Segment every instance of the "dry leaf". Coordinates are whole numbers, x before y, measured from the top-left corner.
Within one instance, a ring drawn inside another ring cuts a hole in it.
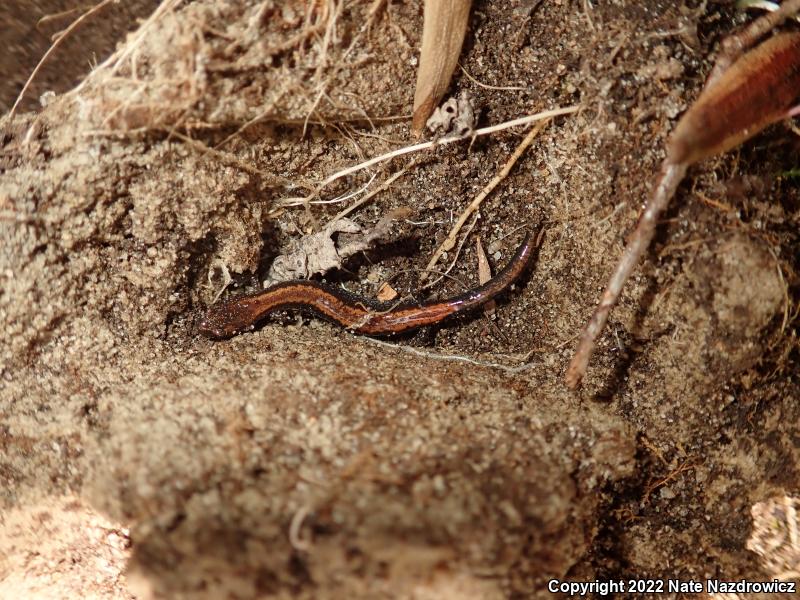
[[[459,137],[474,133],[476,118],[472,98],[465,89],[458,97],[452,97],[441,106],[436,108],[426,124],[428,129],[434,134],[441,129],[442,135],[451,132]]]
[[[479,283],[482,285],[491,279],[491,269],[485,252],[479,237],[476,237],[476,252],[478,263],[478,273]],[[484,305],[483,311],[488,317],[494,317],[496,304],[494,300],[492,300]]]
[[[426,0],[424,6],[423,38],[416,85],[412,123],[412,131],[417,135],[422,132],[429,117],[448,87],[459,56],[466,31],[471,0]]]
[[[387,238],[393,222],[408,216],[410,210],[404,207],[388,212],[374,227],[363,233],[361,226],[349,219],[343,218],[327,225],[322,231],[304,237],[294,242],[286,253],[278,256],[274,259],[263,285],[267,287],[278,282],[296,279],[306,279],[316,274],[324,273],[335,268],[341,268],[343,261],[358,252],[369,249],[376,241]]]
[[[377,293],[377,299],[383,302],[394,300],[398,295],[397,291],[388,283],[383,283],[379,289]]]

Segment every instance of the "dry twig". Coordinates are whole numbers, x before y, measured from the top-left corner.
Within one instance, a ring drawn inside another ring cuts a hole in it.
[[[479,213],[475,213],[474,217],[469,225],[465,234],[458,243],[449,266],[443,272],[439,272],[440,277],[425,284],[422,288],[429,288],[435,285],[450,273],[456,264],[467,238],[474,228],[480,215]],[[426,268],[420,275],[420,280],[423,281],[426,276],[434,271]]]
[[[375,196],[380,193],[388,189],[392,183],[407,173],[412,168],[418,163],[412,160],[404,167],[399,171],[395,173],[388,178],[379,186],[349,206],[338,213],[327,224],[331,224],[346,216],[362,206]]]
[[[688,168],[684,163],[673,164],[665,160],[659,181],[622,256],[603,293],[598,306],[581,335],[581,340],[569,366],[566,377],[566,385],[573,388],[577,386],[586,370],[589,359],[594,349],[597,338],[604,328],[610,311],[616,303],[624,285],[637,263],[648,247],[654,235],[658,218],[668,204]]]
[[[549,121],[544,119],[535,126],[518,146],[497,175],[486,185],[461,214],[446,238],[436,250],[426,266],[426,271],[431,270],[444,252],[448,251],[454,247],[459,232],[467,220],[479,207],[483,201],[507,176],[514,165],[524,152],[528,148],[539,133]],[[425,278],[425,272],[421,277]]]
[[[426,122],[449,85],[454,70],[456,66],[466,32],[471,0],[426,0],[424,4],[423,36],[416,84],[412,125],[412,131],[419,135],[423,131]]]
[[[474,77],[465,69],[463,65],[459,64],[459,67],[464,75],[471,81],[480,87],[486,89],[504,91],[518,91],[528,89],[524,86],[496,86],[483,83]]]
[[[699,97],[682,117],[670,137],[660,175],[637,226],[590,320],[582,332],[580,342],[567,370],[565,379],[568,386],[575,389],[585,373],[597,339],[631,272],[643,255],[653,237],[659,216],[666,207],[689,166],[708,157],[728,151],[758,133],[768,125],[789,116],[800,85],[800,33],[785,33],[773,37],[742,56],[722,74],[712,74]],[[754,35],[761,35],[774,25],[776,12],[759,19],[728,43],[718,64],[723,66],[734,50],[752,45]],[[781,8],[793,4],[795,11],[800,10],[800,0],[788,0]]]
[[[344,177],[381,163],[406,154],[417,152],[468,139],[497,132],[517,126],[526,124],[576,112],[580,108],[579,104],[546,111],[531,115],[522,117],[496,125],[476,130],[468,135],[446,137],[438,140],[430,141],[400,148],[339,171],[327,177],[317,186],[312,194],[304,197],[291,197],[282,199],[278,202],[284,206],[290,204],[304,204],[309,202],[318,195],[320,191],[335,181]]]

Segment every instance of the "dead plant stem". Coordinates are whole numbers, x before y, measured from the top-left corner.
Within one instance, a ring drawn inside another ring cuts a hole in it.
[[[549,121],[549,118],[539,122],[528,134],[518,146],[500,171],[480,192],[460,215],[447,237],[436,250],[426,266],[426,271],[432,269],[444,252],[448,251],[454,247],[459,232],[469,217],[476,212],[485,198],[507,177],[514,165]],[[421,277],[425,279],[425,272]]]
[[[280,201],[281,205],[297,203],[306,203],[318,195],[320,191],[339,179],[397,157],[472,138],[486,135],[518,126],[573,113],[580,109],[580,105],[572,105],[519,118],[492,126],[475,130],[474,132],[461,136],[452,136],[400,148],[357,164],[330,175],[319,184],[313,193],[305,197],[297,197],[285,198]]]

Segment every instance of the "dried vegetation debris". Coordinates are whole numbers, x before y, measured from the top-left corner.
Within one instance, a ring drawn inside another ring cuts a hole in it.
[[[702,55],[684,46],[683,34],[651,36],[647,32],[683,31],[702,17],[669,4],[584,6],[597,27],[587,34],[587,16],[571,4],[487,3],[476,14],[463,58],[467,70],[481,81],[524,88],[514,91],[479,87],[457,73],[453,90],[471,89],[484,119],[494,124],[537,106],[585,101],[585,110],[548,128],[482,210],[474,232],[499,241],[522,222],[546,221],[549,230],[530,278],[497,306],[497,332],[475,318],[436,331],[435,346],[412,355],[362,342],[328,327],[270,327],[219,345],[192,337],[191,314],[220,291],[208,278],[210,266],[239,276],[256,271],[268,243],[332,216],[320,205],[273,213],[277,196],[367,157],[382,153],[408,134],[406,127],[374,121],[361,132],[338,120],[408,113],[420,18],[417,4],[357,2],[199,2],[181,7],[126,44],[78,92],[55,99],[38,117],[20,116],[3,150],[0,206],[14,217],[0,221],[0,320],[7,335],[2,351],[0,470],[4,506],[67,487],[134,527],[136,589],[167,596],[276,591],[319,597],[321,588],[371,598],[398,582],[415,592],[457,589],[481,598],[531,594],[543,574],[571,572],[666,576],[711,569],[752,575],[758,567],[745,550],[750,504],[793,480],[796,467],[796,337],[796,192],[774,181],[774,169],[792,167],[786,145],[769,143],[693,171],[693,182],[706,195],[747,170],[766,182],[756,201],[750,188],[727,199],[742,210],[721,213],[686,193],[661,229],[663,238],[624,298],[597,370],[579,398],[565,392],[559,380],[571,343],[638,210],[674,115],[689,102]],[[396,206],[415,206],[417,225],[399,225],[420,240],[420,257],[397,268],[418,266],[494,164],[502,164],[518,141],[506,134],[444,149],[351,220],[365,232]],[[479,356],[485,364],[506,364],[519,352],[530,368],[517,374],[461,361]],[[331,253],[327,231],[325,265],[341,264],[345,234]],[[306,118],[336,126],[299,134]],[[769,351],[777,336],[784,353],[778,370]]]
[[[746,547],[761,556],[766,570],[773,576],[782,580],[793,579],[800,582],[800,523],[798,519],[798,509],[800,509],[800,499],[795,496],[787,496],[771,498],[766,501],[754,504],[751,510],[753,521],[753,531]]]
[[[396,219],[408,215],[408,209],[398,209],[388,213],[366,232],[357,222],[347,218],[341,218],[331,221],[318,232],[307,235],[293,242],[286,252],[275,257],[263,284],[265,288],[274,283],[293,279],[307,279],[318,274],[323,274],[335,269],[341,269],[345,260],[354,255],[371,248],[376,242],[387,241],[391,226]]]
[[[241,129],[260,121],[299,123],[356,120],[369,122],[371,118],[395,116],[402,112],[402,105],[388,104],[380,96],[367,93],[372,86],[393,85],[411,78],[402,67],[412,55],[409,43],[382,45],[378,53],[371,39],[371,25],[377,16],[368,13],[368,3],[353,1],[321,1],[192,3],[178,10],[178,0],[166,0],[142,28],[130,34],[121,48],[89,76],[77,91],[80,114],[89,127],[101,131],[139,131],[233,127]]]
[[[452,131],[454,135],[463,136],[471,133],[475,130],[476,112],[473,101],[467,92],[463,92],[457,97],[451,98],[435,109],[426,124],[429,130],[434,134],[441,130],[442,135]]]

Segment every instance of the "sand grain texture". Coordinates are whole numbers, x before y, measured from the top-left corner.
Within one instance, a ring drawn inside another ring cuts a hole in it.
[[[0,596],[72,597],[83,583],[88,598],[141,598],[544,598],[546,579],[765,577],[757,556],[746,549],[753,503],[799,488],[797,318],[800,203],[795,185],[775,174],[795,168],[794,134],[776,126],[736,152],[692,169],[649,254],[615,309],[582,391],[570,394],[561,380],[577,334],[633,225],[676,117],[697,95],[712,44],[733,27],[733,15],[715,5],[700,15],[695,7],[651,2],[578,9],[573,3],[476,3],[461,58],[466,71],[487,85],[523,87],[515,91],[482,88],[458,71],[450,90],[470,90],[484,125],[579,101],[586,108],[547,127],[494,195],[486,200],[476,226],[496,270],[513,252],[522,222],[548,229],[531,274],[498,304],[494,325],[478,314],[384,347],[314,320],[277,319],[227,342],[212,342],[195,335],[196,318],[218,293],[226,268],[237,287],[250,289],[288,242],[326,222],[341,205],[276,210],[282,198],[305,195],[309,186],[339,169],[410,142],[409,121],[422,14],[418,3],[393,3],[371,14],[371,2],[284,3],[201,0],[166,12],[117,66],[98,69],[72,94],[75,72],[50,82],[57,96],[47,107],[0,121],[0,557]],[[515,132],[439,149],[352,217],[368,228],[396,208],[411,208],[413,217],[393,224],[393,243],[354,258],[328,279],[370,296],[386,278],[403,294],[417,288],[415,277],[461,210],[502,165],[520,139]],[[474,254],[467,248],[452,274],[471,286],[477,282]],[[323,192],[326,199],[364,185],[370,174],[359,174]],[[118,31],[119,52],[135,39],[136,23]],[[22,83],[17,76],[5,79],[4,106]],[[112,51],[87,39],[83,56]],[[448,280],[435,293],[458,293],[459,285]],[[457,354],[479,364],[440,358]],[[647,35],[680,29],[682,36]],[[394,162],[377,179],[401,168]]]

